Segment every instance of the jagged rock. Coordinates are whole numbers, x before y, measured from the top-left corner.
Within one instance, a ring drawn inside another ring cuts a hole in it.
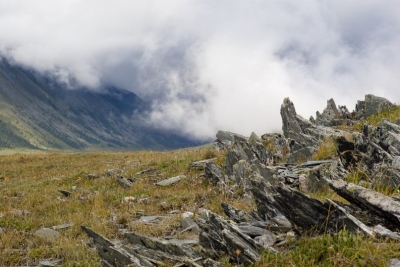
[[[233,175],[237,184],[242,186],[245,187],[247,183],[246,182],[246,178],[248,177],[249,173],[249,169],[250,167],[246,160],[241,160],[234,164],[233,167]]]
[[[214,261],[214,260],[208,258],[206,259],[202,262],[203,266],[204,267],[223,267],[223,263]]]
[[[266,147],[262,144],[261,140],[253,131],[250,136],[248,142],[250,145],[252,149],[261,163],[266,164],[273,162],[273,157],[271,153],[267,151]]]
[[[395,105],[393,104],[388,100],[382,97],[378,97],[371,94],[367,94],[364,101],[358,101],[356,105],[355,111],[357,119],[359,119],[367,117],[371,115],[376,114],[384,110],[389,109],[395,107]]]
[[[91,238],[94,244],[104,266],[146,266],[153,266],[149,264],[144,264],[140,259],[129,253],[119,245],[112,242],[108,239],[98,234],[89,228],[82,226],[82,230]]]
[[[49,243],[53,243],[60,239],[60,234],[56,231],[52,229],[48,228],[44,228],[37,230],[34,234],[34,236],[39,238],[44,241]]]
[[[200,256],[198,252],[193,249],[189,246],[181,245],[174,244],[168,241],[164,240],[160,240],[155,238],[143,236],[136,233],[128,232],[124,234],[128,242],[132,245],[137,245],[148,250],[148,252],[153,253],[158,256],[165,259],[173,259],[178,257],[197,258]],[[139,252],[138,246],[132,249]]]
[[[282,105],[281,106],[281,111],[280,111],[282,119],[282,126],[283,134],[287,139],[288,137],[291,132],[295,133],[299,133],[303,132],[299,124],[296,119],[297,114],[293,102],[291,102],[289,98],[285,98]]]
[[[393,231],[397,231],[400,230],[400,202],[390,197],[384,195],[373,190],[369,189],[350,183],[340,180],[335,181],[327,180],[329,185],[336,193],[344,198],[350,202],[379,216],[385,218],[384,226]]]
[[[218,141],[224,145],[228,147],[232,146],[234,142],[234,137],[238,137],[247,140],[247,137],[237,134],[231,132],[223,131],[218,131],[216,135]]]
[[[393,232],[386,228],[378,224],[373,229],[374,233],[380,237],[387,237],[394,240],[400,240],[400,235],[397,233]]]
[[[260,236],[258,236],[254,238],[255,242],[261,246],[265,249],[272,246],[276,241],[276,238],[272,232],[268,231],[267,232]]]
[[[185,230],[190,230],[194,232],[199,232],[199,230],[200,230],[198,226],[193,219],[194,215],[192,212],[183,212],[181,216],[181,222],[180,220],[181,227]]]
[[[400,169],[400,156],[394,156],[392,162],[392,167],[396,169]]]
[[[271,162],[267,162],[268,165],[273,165],[283,160],[289,152],[290,148],[288,140],[282,136],[282,134],[277,133],[273,133],[271,134],[265,134],[261,136],[264,145],[269,153],[271,153],[273,157],[273,161]]]
[[[127,242],[112,242],[106,238],[96,233],[89,228],[82,226],[82,228],[87,235],[91,238],[95,246],[104,266],[153,266],[162,264],[163,261],[169,260],[194,264],[197,260],[201,259],[199,253],[193,249],[187,244],[195,244],[198,242],[184,242],[180,245],[177,241],[171,242],[128,232],[124,234]]]
[[[332,121],[336,120],[341,118],[341,114],[339,110],[337,108],[334,100],[331,97],[331,99],[327,101],[327,107],[323,110],[322,114],[318,112],[316,114],[316,118],[315,123],[321,125],[328,126],[332,126]]]
[[[216,184],[217,183],[224,180],[221,167],[215,163],[213,162],[207,162],[206,165],[204,174],[205,178],[209,179],[214,183]]]
[[[203,219],[196,220],[202,231],[199,237],[199,242],[203,250],[213,258],[218,259],[227,254],[232,260],[238,264],[251,264],[260,260],[260,253],[263,248],[247,235],[241,232],[241,230],[235,225],[225,220],[220,216],[209,211],[203,211]]]
[[[264,235],[268,233],[273,234],[270,231],[263,228],[251,225],[238,225],[238,228],[244,233],[248,235],[253,238],[256,237]]]
[[[315,151],[315,148],[313,147],[304,147],[300,149],[299,149],[292,153],[289,153],[286,158],[286,163],[291,164],[295,164],[304,161],[310,160],[312,156]]]

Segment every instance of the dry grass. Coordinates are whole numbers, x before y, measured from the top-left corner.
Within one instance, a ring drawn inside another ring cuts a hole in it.
[[[142,215],[166,215],[172,210],[196,212],[200,208],[206,208],[221,213],[220,201],[224,201],[241,208],[248,208],[238,196],[228,197],[202,177],[203,172],[189,168],[191,162],[214,156],[219,157],[224,155],[208,149],[186,149],[177,151],[159,152],[148,151],[129,153],[84,153],[20,154],[0,156],[0,168],[2,177],[0,189],[0,227],[4,230],[0,235],[0,266],[27,265],[46,259],[62,259],[63,266],[99,266],[99,259],[96,252],[87,247],[88,238],[80,229],[80,225],[85,225],[113,240],[121,237],[117,225],[144,234],[159,237],[169,234],[179,221],[179,214],[164,219],[157,225],[149,225],[133,222]],[[73,227],[59,231],[61,237],[59,241],[53,244],[47,244],[33,238],[33,233],[40,228],[58,225],[73,222]],[[136,176],[137,180],[130,189],[124,189],[117,183],[116,179],[105,174],[106,169],[118,169],[125,178],[133,177],[137,172],[150,168],[155,171]],[[168,187],[157,187],[154,183],[177,175],[187,175],[181,181]],[[57,189],[63,189],[72,192],[70,197],[63,196]],[[136,198],[131,202],[123,203],[123,199],[128,196]],[[110,223],[110,218],[115,213],[116,220],[114,224]],[[74,192],[73,186],[78,187]]]
[[[253,208],[247,205],[240,192],[230,197],[222,192],[203,178],[203,172],[189,168],[189,164],[194,161],[217,156],[217,162],[224,162],[224,153],[206,149],[186,149],[176,151],[160,152],[146,151],[130,153],[80,153],[22,154],[0,156],[0,168],[2,177],[0,189],[0,227],[4,230],[0,235],[0,266],[31,265],[41,260],[62,259],[62,266],[99,266],[100,262],[96,252],[87,246],[88,238],[80,229],[80,225],[86,225],[110,239],[122,238],[119,228],[123,227],[132,231],[156,237],[171,235],[185,238],[187,234],[177,235],[174,231],[180,219],[180,212],[187,211],[197,212],[200,207],[222,214],[220,202],[224,201],[240,209],[249,210]],[[344,231],[334,236],[325,235],[317,238],[304,237],[287,245],[282,249],[288,251],[279,254],[265,253],[261,262],[254,266],[384,266],[390,257],[399,257],[399,244],[381,240],[379,246],[374,241]],[[33,233],[40,228],[58,225],[66,223],[74,223],[73,227],[58,231],[62,236],[56,243],[50,244],[34,238]],[[107,169],[118,169],[125,178],[136,176],[137,180],[130,189],[124,189],[117,183],[116,179],[105,174]],[[154,183],[176,175],[187,175],[181,181],[168,187],[156,187]],[[154,225],[137,222],[141,215],[166,215],[159,224]],[[330,190],[317,192],[313,196],[323,201],[327,198],[344,201]],[[73,192],[70,197],[65,197],[56,190],[63,189]],[[144,174],[134,175],[138,172],[150,168],[155,170]],[[168,215],[171,210],[180,210],[177,215]],[[132,201],[124,202],[124,197],[134,197]],[[115,217],[115,222],[111,223],[110,217]],[[223,265],[232,266],[225,260]],[[73,186],[78,187],[74,192]]]

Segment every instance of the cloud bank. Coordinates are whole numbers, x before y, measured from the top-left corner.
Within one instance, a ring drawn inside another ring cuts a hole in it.
[[[337,103],[353,109],[356,101],[368,93],[385,97],[394,102],[400,103],[400,5],[394,0],[319,1],[315,0],[291,1],[287,0],[249,1],[229,0],[214,1],[202,0],[136,1],[74,0],[62,1],[40,0],[34,2],[27,0],[2,0],[0,4],[0,53],[22,64],[44,72],[51,72],[66,84],[75,81],[84,86],[95,89],[107,85],[117,86],[132,91],[152,104],[153,110],[146,118],[150,124],[167,129],[177,129],[185,135],[202,140],[212,139],[218,129],[226,130],[248,135],[253,131],[259,134],[281,131],[281,123],[279,109],[284,97],[290,97],[295,104],[298,113],[307,118],[326,106],[326,100],[333,97]]]

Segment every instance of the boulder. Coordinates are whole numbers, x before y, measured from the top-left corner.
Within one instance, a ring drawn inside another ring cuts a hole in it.
[[[365,118],[372,115],[376,114],[384,110],[390,109],[395,107],[395,105],[388,100],[382,97],[375,96],[371,94],[367,94],[364,101],[358,101],[356,105],[355,111],[357,119]]]

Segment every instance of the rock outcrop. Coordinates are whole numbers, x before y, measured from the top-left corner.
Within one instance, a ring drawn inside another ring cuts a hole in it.
[[[191,243],[182,241],[178,244],[128,232],[124,233],[126,241],[120,242],[112,242],[86,227],[82,228],[92,239],[105,266],[154,266],[163,261],[170,260],[193,266],[221,266],[217,261],[223,256],[228,256],[234,264],[251,264],[260,260],[263,251],[279,253],[281,245],[305,233],[309,235],[332,234],[344,229],[356,233],[362,233],[370,238],[383,237],[400,241],[400,201],[396,198],[386,196],[373,190],[374,186],[386,186],[396,189],[400,183],[400,125],[384,119],[379,126],[364,125],[362,133],[344,131],[332,127],[338,125],[353,125],[360,119],[395,106],[387,100],[367,94],[364,101],[357,102],[356,110],[350,113],[345,106],[336,106],[333,99],[328,100],[327,106],[324,111],[308,121],[297,114],[294,105],[289,98],[285,98],[281,108],[283,134],[265,134],[260,138],[253,132],[249,138],[232,133],[219,131],[214,146],[218,150],[226,150],[225,164],[221,166],[213,160],[201,163],[205,178],[211,181],[228,195],[233,195],[238,188],[255,203],[257,209],[249,213],[224,203],[220,203],[227,218],[208,210],[203,210],[193,217],[185,216],[190,220],[184,227],[197,228],[198,242]],[[329,160],[310,160],[314,153],[327,138],[333,138],[337,152]],[[310,197],[308,193],[326,190],[329,188],[347,200],[348,204],[328,199],[323,201]],[[364,186],[354,184],[344,180],[356,168],[369,177]],[[188,243],[201,246],[197,251]],[[199,162],[192,166],[200,166]]]

